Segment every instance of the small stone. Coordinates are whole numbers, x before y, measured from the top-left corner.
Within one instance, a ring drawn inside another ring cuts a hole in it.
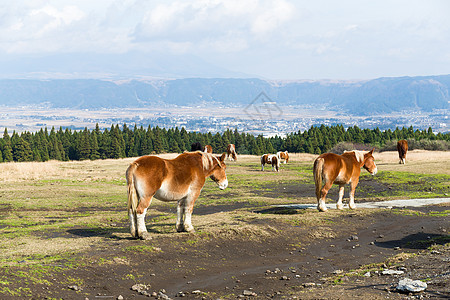
[[[318,257],[318,260],[324,260],[324,258],[322,257]]]
[[[353,235],[348,239],[356,241],[359,240],[359,237],[355,235]]]
[[[156,292],[152,292],[151,296],[153,297],[157,297],[158,294]]]
[[[384,236],[385,235],[381,234],[377,237],[380,238],[384,238]]]
[[[335,270],[334,269],[333,274],[342,274],[343,272],[343,270],[337,269],[339,270]]]
[[[400,247],[396,246],[395,248],[394,246],[394,250],[400,250]]]
[[[245,296],[256,296],[258,295],[254,292],[250,290],[244,290],[242,295]]]
[[[157,296],[159,300],[160,299],[165,300],[170,300],[170,296],[169,298],[165,293],[161,292],[159,292]]]
[[[68,286],[69,289],[76,291],[82,291],[82,288],[76,285],[71,285],[73,286]]]
[[[303,283],[303,287],[312,287],[316,286],[316,284],[311,282],[307,283]]]
[[[120,294],[117,298],[117,300],[122,300],[125,298],[121,295]]]
[[[371,272],[369,271],[367,272],[362,276],[366,277],[370,277],[371,276]]]
[[[190,293],[192,294],[199,294],[203,293],[199,290],[195,290]]]
[[[388,269],[389,270],[384,270],[382,271],[382,275],[400,275],[404,273],[404,271],[403,271]]]
[[[288,280],[290,279],[286,276],[282,276],[281,279],[282,280]]]
[[[368,244],[370,245],[374,245],[375,243],[373,241]]]

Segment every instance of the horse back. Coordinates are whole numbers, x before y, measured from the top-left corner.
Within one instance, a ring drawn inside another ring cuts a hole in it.
[[[326,153],[318,156],[324,160],[322,173],[325,178],[329,181],[335,182],[334,181],[347,183],[352,178],[355,168],[355,164],[353,159],[347,155],[340,155],[332,153]]]

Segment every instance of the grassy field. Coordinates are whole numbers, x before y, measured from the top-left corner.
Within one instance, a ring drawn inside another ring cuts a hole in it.
[[[53,273],[90,264],[89,260],[79,259],[86,253],[113,246],[118,248],[117,255],[95,263],[108,263],[112,260],[127,260],[127,253],[143,251],[159,251],[149,244],[116,245],[117,241],[130,238],[126,208],[126,182],[124,173],[132,159],[75,162],[11,163],[0,164],[0,284],[0,295],[18,296],[29,295],[26,286],[12,288],[11,273],[27,282],[51,286],[49,279]],[[228,162],[227,173],[230,187],[220,191],[212,181],[208,180],[194,208],[193,223],[198,236],[232,236],[235,231],[246,232],[254,238],[270,234],[271,226],[261,226],[266,218],[288,223],[299,223],[318,222],[322,224],[333,221],[333,217],[313,210],[301,212],[302,216],[255,214],[276,204],[305,203],[315,203],[312,164],[316,156],[307,154],[292,154],[290,163],[282,164],[280,173],[273,172],[267,167],[265,172],[260,171],[259,156],[240,156],[238,162]],[[361,180],[361,186],[357,188],[356,202],[402,198],[448,197],[450,177],[450,152],[411,151],[408,156],[406,165],[399,165],[396,152],[375,153],[379,173],[374,178],[364,171]],[[175,237],[176,204],[154,200],[150,207],[146,222],[151,234]],[[334,186],[328,200],[334,204],[338,190]],[[68,284],[82,284],[79,278],[65,278]],[[193,238],[190,243],[197,243],[199,239]],[[174,157],[172,153],[163,157]],[[318,234],[327,235],[326,230]]]

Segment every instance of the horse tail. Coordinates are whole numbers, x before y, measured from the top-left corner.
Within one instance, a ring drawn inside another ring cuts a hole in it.
[[[322,174],[324,162],[324,159],[322,158],[317,158],[314,163],[313,171],[315,184],[315,190],[317,199],[320,199],[321,194],[322,182]]]
[[[134,174],[138,166],[138,164],[134,162],[132,163],[131,163],[126,172],[127,187],[128,195],[128,210],[130,213],[130,209],[133,214],[136,214],[136,210],[138,205],[138,197],[135,186],[134,181]]]

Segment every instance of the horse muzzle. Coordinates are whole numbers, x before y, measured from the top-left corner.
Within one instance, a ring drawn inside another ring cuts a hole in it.
[[[221,182],[217,182],[218,185],[221,190],[225,190],[223,189],[227,188],[228,184],[228,180],[226,178],[225,180]]]
[[[377,171],[377,168],[375,168],[371,174],[372,176],[376,175]]]

